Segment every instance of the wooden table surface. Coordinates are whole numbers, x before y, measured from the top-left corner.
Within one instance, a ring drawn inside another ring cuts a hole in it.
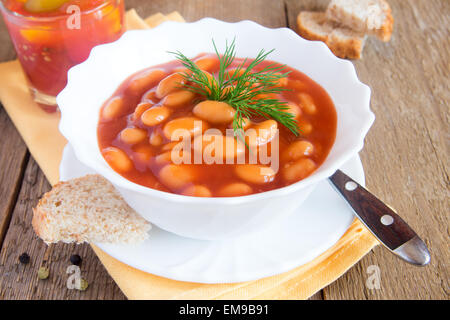
[[[368,188],[377,195],[394,206],[426,242],[430,249],[432,257],[430,265],[424,268],[417,268],[402,262],[381,247],[377,247],[339,279],[311,298],[318,299],[449,299],[449,160],[450,42],[450,0],[437,1],[418,0],[412,1],[390,0],[395,20],[394,34],[390,43],[382,43],[370,38],[366,43],[363,59],[354,62],[359,78],[372,88],[371,107],[376,116],[376,120],[366,139],[366,144],[361,154]],[[48,248],[34,233],[31,227],[31,209],[42,194],[51,188],[2,107],[0,109],[0,299],[126,299],[88,245],[57,244]],[[126,0],[126,8],[135,8],[142,18],[157,12],[168,13],[177,9],[189,22],[208,16],[232,22],[246,19],[253,20],[267,27],[289,27],[295,30],[297,13],[302,10],[324,10],[328,1],[276,0]],[[66,289],[66,268],[70,265],[69,257],[76,252],[83,258],[82,274],[89,282],[89,288],[84,292]],[[0,26],[0,61],[15,59],[15,53],[2,20]],[[372,265],[378,266],[381,273],[381,285],[379,289],[370,289],[365,285]],[[37,270],[43,263],[50,266],[50,278],[44,281],[37,279]],[[27,251],[31,257],[30,265],[18,264],[18,255]]]

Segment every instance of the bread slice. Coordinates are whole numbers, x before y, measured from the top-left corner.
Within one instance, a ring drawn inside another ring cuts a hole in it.
[[[60,241],[67,243],[97,242],[112,243],[138,243],[144,241],[148,236],[148,232],[152,225],[140,216],[125,202],[121,196],[109,182],[99,175],[86,175],[86,176],[57,184],[41,198],[33,213],[32,225],[37,235],[47,243],[54,243]]]
[[[386,42],[390,40],[393,29],[393,24],[394,20],[392,14],[389,4],[384,0],[332,0],[329,5],[326,11],[327,19],[333,21],[358,32],[376,36],[381,40]]]
[[[348,28],[338,26],[334,23],[328,20],[324,12],[313,12],[303,11],[297,16],[298,31],[301,36],[306,39],[323,41],[335,55],[342,58],[357,59],[361,58],[365,40],[365,35],[362,33],[356,32]]]
[[[148,17],[144,20],[150,28],[153,28],[166,21],[186,22],[185,21],[184,19],[178,11],[174,11],[166,15],[164,15],[161,13],[157,13],[152,15]]]

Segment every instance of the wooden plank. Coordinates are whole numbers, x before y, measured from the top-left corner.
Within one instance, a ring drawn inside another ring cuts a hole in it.
[[[12,211],[17,197],[27,158],[27,149],[24,143],[12,124],[3,108],[0,105],[0,131],[3,137],[0,141],[0,199],[0,249],[11,218]]]
[[[0,43],[2,44],[0,47],[0,62],[6,61],[14,59],[16,55],[13,46],[6,28],[6,26],[3,19],[0,19]]]
[[[0,203],[0,248],[8,226],[21,181],[24,171],[27,158],[27,150],[26,146],[12,124],[0,103],[0,131],[4,138],[0,139],[0,168],[3,168],[0,172],[0,196],[2,200]],[[0,47],[0,62],[11,60],[15,58],[15,52],[3,19],[0,19],[0,43],[3,43]]]
[[[140,16],[145,17],[158,12],[166,14],[176,10],[189,22],[195,21],[205,17],[211,17],[230,22],[234,22],[242,20],[252,20],[268,27],[282,27],[286,26],[286,21],[283,1],[279,0],[219,0],[213,1],[209,0],[205,1],[193,0],[173,0],[169,1],[163,0],[144,1],[138,0],[126,0],[126,8],[135,8]]]
[[[125,297],[101,264],[89,245],[59,244],[48,246],[38,239],[33,230],[31,224],[32,213],[31,209],[37,202],[43,193],[49,190],[50,186],[34,160],[30,158],[25,174],[22,185],[12,218],[0,255],[0,299],[99,299],[125,299]],[[68,276],[67,267],[71,265],[69,259],[72,254],[79,254],[83,260],[81,267],[81,276],[87,279],[89,286],[86,291],[71,290],[66,287]],[[50,270],[50,277],[46,280],[39,280],[36,275],[40,265],[46,265]],[[18,258],[22,252],[27,252],[31,258],[30,263],[26,265],[19,263]]]
[[[405,1],[388,1],[392,4],[395,20],[394,35],[390,43],[382,43],[372,38],[367,41],[362,60],[354,62],[359,78],[373,89],[371,106],[377,118],[367,138],[365,147],[361,154],[365,169],[368,187],[381,198],[394,206],[402,217],[422,236],[429,246],[432,256],[431,264],[425,268],[416,268],[400,261],[383,248],[377,248],[341,278],[324,290],[324,299],[448,299],[449,272],[445,265],[449,259],[448,244],[448,217],[449,199],[448,158],[449,76],[448,59],[450,55],[449,35],[449,15],[443,12],[450,12],[450,2],[431,2],[422,0],[413,2]],[[287,0],[290,25],[295,26],[296,16],[300,10],[322,10],[328,1],[303,1]],[[379,266],[381,273],[381,288],[370,290],[365,285],[368,275],[367,270],[370,265]]]

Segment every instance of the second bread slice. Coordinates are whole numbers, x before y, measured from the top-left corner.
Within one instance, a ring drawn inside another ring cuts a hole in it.
[[[384,0],[332,0],[329,5],[326,12],[327,19],[343,25],[358,32],[374,35],[381,40],[386,42],[389,41],[393,30],[393,18],[389,4]]]
[[[321,12],[313,12],[303,11],[297,16],[298,32],[304,38],[310,40],[318,40],[324,42],[336,56],[343,58],[356,59],[361,58],[363,48],[366,36],[362,33],[357,32],[345,27],[339,27],[332,22],[327,20],[325,13]]]

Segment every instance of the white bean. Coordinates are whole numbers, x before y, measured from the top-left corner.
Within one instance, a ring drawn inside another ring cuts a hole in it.
[[[235,109],[225,102],[217,101],[206,100],[199,103],[193,108],[193,113],[198,117],[214,124],[230,123],[233,119],[235,114]]]
[[[240,165],[235,165],[235,172],[239,178],[247,182],[255,184],[263,184],[268,183],[274,180],[276,174],[272,168],[266,166],[253,164],[244,164]]]

